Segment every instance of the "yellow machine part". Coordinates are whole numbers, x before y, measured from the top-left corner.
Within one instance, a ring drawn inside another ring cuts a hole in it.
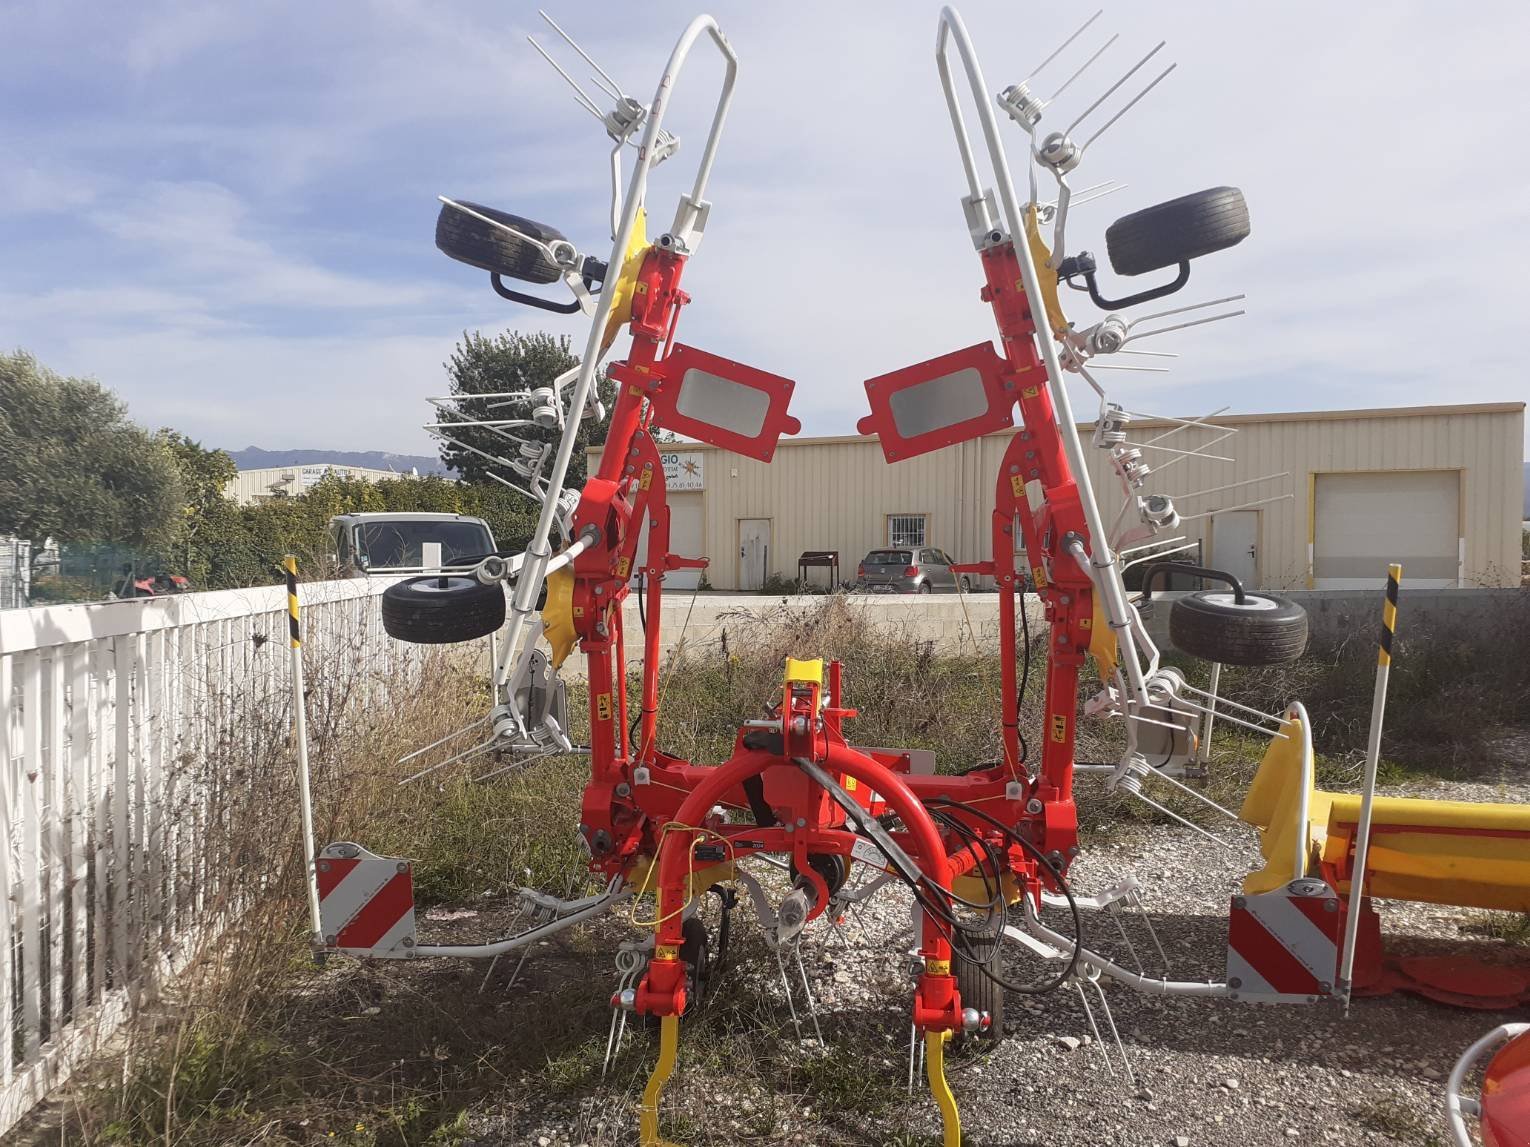
[[[637,276],[650,245],[646,237],[646,209],[639,206],[621,267],[614,283],[608,284],[602,290],[612,296],[612,305],[603,334],[600,353],[602,357],[613,343],[623,325],[630,321],[635,287]]]
[[[572,652],[577,639],[572,613],[572,597],[575,580],[572,568],[566,565],[550,573],[546,579],[546,599],[541,615],[544,628],[544,634],[552,649],[552,665],[555,669],[561,666]]]
[[[822,686],[824,669],[823,660],[819,658],[809,660],[787,657],[784,680],[788,684],[814,684]]]
[[[1118,644],[1115,630],[1111,627],[1099,593],[1093,594],[1093,613],[1090,632],[1089,651],[1094,658],[1100,679],[1108,683],[1117,671]]]
[[[1530,911],[1530,806],[1381,796],[1373,800],[1371,843],[1367,861],[1366,892],[1377,897],[1512,911]],[[1240,811],[1240,819],[1261,829],[1260,847],[1267,866],[1244,879],[1245,894],[1270,891],[1314,870],[1313,861],[1319,858],[1337,868],[1344,864],[1358,828],[1361,796],[1310,789],[1306,824],[1298,824],[1305,749],[1299,722],[1292,722],[1287,739],[1273,738]],[[1305,872],[1291,872],[1299,835],[1309,863]],[[1348,882],[1341,882],[1339,891],[1348,892]]]
[[[679,1016],[667,1015],[660,1018],[660,1047],[659,1058],[645,1088],[640,1106],[640,1147],[678,1147],[659,1136],[659,1100],[664,1087],[674,1070],[677,1059],[679,1027]]]
[[[1070,325],[1063,312],[1060,303],[1058,274],[1048,264],[1051,258],[1051,252],[1041,237],[1039,221],[1036,209],[1033,205],[1027,210],[1024,224],[1027,241],[1035,267],[1049,325],[1056,336],[1061,337]]]
[[[926,1031],[925,1037],[927,1079],[941,1113],[943,1126],[942,1147],[961,1147],[960,1118],[954,1095],[945,1076],[944,1065],[944,1046],[951,1037],[950,1031]]]
[[[1530,912],[1530,806],[1389,797],[1377,797],[1373,804],[1371,841],[1367,862],[1366,892],[1377,897],[1519,912]],[[1360,796],[1352,794],[1323,794],[1328,800],[1327,835],[1322,847],[1325,861],[1342,862],[1359,822]],[[1339,888],[1347,892],[1348,881]]]

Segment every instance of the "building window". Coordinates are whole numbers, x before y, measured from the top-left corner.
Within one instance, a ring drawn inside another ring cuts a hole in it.
[[[897,514],[887,516],[887,544],[892,547],[920,547],[926,545],[926,526],[927,516],[922,514]]]

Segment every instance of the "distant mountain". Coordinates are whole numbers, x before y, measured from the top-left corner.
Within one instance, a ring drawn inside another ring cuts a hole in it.
[[[240,471],[274,467],[332,464],[406,473],[413,469],[422,475],[433,474],[449,475],[438,457],[405,455],[379,451],[348,451],[315,449],[271,450],[251,446],[242,450],[228,451]]]

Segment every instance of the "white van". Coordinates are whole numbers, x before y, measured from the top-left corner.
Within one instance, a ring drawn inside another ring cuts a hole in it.
[[[425,512],[341,514],[331,519],[329,525],[336,563],[345,576],[426,573],[469,568],[483,557],[496,552],[496,542],[485,520],[460,514]]]

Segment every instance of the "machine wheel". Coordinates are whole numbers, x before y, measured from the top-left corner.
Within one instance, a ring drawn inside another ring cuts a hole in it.
[[[1247,208],[1240,189],[1218,186],[1152,206],[1120,218],[1106,229],[1106,243],[1111,265],[1118,274],[1131,277],[1170,266],[1235,245],[1251,232]]]
[[[435,242],[438,248],[452,258],[477,268],[531,283],[548,284],[558,281],[562,272],[540,249],[505,231],[443,203],[437,222]],[[506,212],[463,200],[462,205],[488,218],[507,225],[527,236],[549,246],[567,240],[557,229]]]
[[[1172,644],[1182,652],[1214,662],[1243,666],[1262,666],[1286,664],[1299,658],[1306,647],[1309,622],[1304,608],[1278,595],[1246,592],[1244,605],[1238,605],[1231,590],[1205,590],[1175,600],[1170,613],[1170,636]]]
[[[953,967],[962,1008],[972,1008],[989,1013],[991,1022],[988,1030],[967,1034],[963,1039],[976,1041],[976,1046],[983,1047],[996,1045],[1004,1038],[1004,1016],[1005,990],[986,974],[979,964],[953,949]],[[970,941],[973,952],[980,960],[991,955],[1000,947],[1001,939],[997,936],[988,938],[975,938]]]
[[[485,585],[471,577],[432,575],[408,579],[387,588],[382,595],[382,620],[385,631],[395,639],[418,644],[445,644],[463,642],[486,636],[504,624],[506,611],[504,590],[499,584]]]
[[[710,943],[705,924],[699,916],[693,916],[683,922],[683,939],[679,954],[680,958],[688,967],[689,991],[686,1011],[690,1012],[700,1007],[704,1001],[710,977]]]
[[[971,593],[971,583],[968,575],[960,575],[958,581],[959,592],[964,593]]]

